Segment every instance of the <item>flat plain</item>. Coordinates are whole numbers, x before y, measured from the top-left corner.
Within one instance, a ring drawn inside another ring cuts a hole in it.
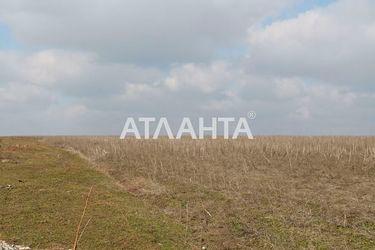
[[[259,137],[254,140],[241,139],[235,140],[216,139],[194,140],[185,138],[181,140],[170,140],[163,138],[156,140],[119,139],[114,137],[75,137],[1,138],[0,143],[0,239],[41,249],[70,249],[89,187],[93,188],[84,222],[88,222],[79,244],[79,249],[288,249],[375,249],[375,137]]]

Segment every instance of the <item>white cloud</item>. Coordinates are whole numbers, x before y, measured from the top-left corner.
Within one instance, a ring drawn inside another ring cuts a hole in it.
[[[69,53],[61,51],[54,51],[48,50],[35,53],[22,59],[21,66],[21,72],[23,72],[25,76],[25,80],[29,81],[35,84],[48,85],[55,84],[65,78],[70,78],[75,77],[80,75],[84,68],[86,66],[93,60],[92,56],[86,54],[80,53]]]
[[[360,117],[375,103],[374,95],[324,82],[313,81],[298,77],[280,77],[246,72],[243,64],[218,61],[207,64],[197,63],[175,65],[165,74],[156,70],[125,64],[102,63],[91,57],[82,57],[87,59],[78,70],[73,70],[68,66],[63,70],[67,62],[66,58],[75,58],[72,54],[53,54],[53,60],[33,60],[30,64],[30,59],[51,53],[42,51],[34,54],[16,55],[7,54],[6,58],[12,58],[13,69],[0,77],[0,107],[3,119],[8,121],[0,126],[4,132],[5,126],[11,122],[20,125],[12,126],[11,132],[22,128],[21,115],[15,116],[15,112],[21,111],[33,126],[28,128],[29,133],[37,133],[53,131],[64,133],[116,133],[126,115],[163,115],[177,117],[186,116],[246,115],[249,110],[254,110],[258,113],[255,130],[259,133],[272,133],[277,130],[286,133],[299,133],[298,129],[293,132],[298,123],[315,121],[320,125],[319,129],[324,132],[330,125],[329,121],[335,121],[352,109],[356,111],[354,115]],[[47,70],[47,77],[41,77],[38,81],[31,72],[40,67]],[[6,60],[0,60],[0,66],[9,66]],[[302,133],[317,131],[312,128]],[[273,128],[271,124],[278,124],[278,128]],[[55,66],[51,67],[40,66],[45,64]],[[172,78],[174,83],[172,87],[169,83]],[[368,126],[366,131],[372,130]],[[356,122],[361,123],[359,118]]]
[[[373,67],[375,63],[375,19],[373,2],[363,0],[355,1],[342,0],[324,8],[315,9],[288,20],[277,21],[265,27],[259,25],[259,20],[275,11],[287,1],[226,1],[222,0],[183,2],[167,1],[160,5],[143,1],[106,2],[78,0],[63,4],[59,1],[37,2],[15,0],[1,3],[0,18],[4,18],[18,39],[29,46],[41,46],[33,50],[13,51],[0,51],[0,108],[2,112],[1,133],[55,133],[116,134],[121,129],[126,115],[144,115],[178,117],[187,116],[246,115],[251,109],[257,112],[257,118],[252,125],[256,134],[267,134],[374,133],[375,77]],[[235,44],[248,35],[249,54],[239,59],[210,59],[214,49]],[[144,66],[154,60],[158,66]],[[117,8],[127,5],[129,9]],[[169,15],[158,15],[167,11]],[[88,3],[92,8],[84,8]],[[28,126],[25,130],[25,120]]]
[[[14,115],[18,113],[21,117],[23,113],[30,111],[34,112],[44,108],[55,101],[56,97],[52,93],[45,89],[38,86],[16,82],[10,82],[6,84],[0,84],[0,109],[3,118],[8,114]]]
[[[77,104],[75,105],[71,105],[63,109],[63,112],[60,112],[60,119],[62,114],[63,115],[65,119],[78,119],[76,118],[83,116],[86,112],[87,114],[88,110],[86,106],[81,104]]]
[[[249,31],[249,45],[251,49],[249,66],[254,70],[272,74],[282,75],[288,77],[306,77],[337,84],[366,86],[374,84],[375,74],[373,67],[375,63],[375,38],[373,34],[375,22],[375,2],[370,0],[344,0],[336,2],[325,8],[318,8],[299,15],[295,18],[275,22],[265,27],[253,26]]]
[[[303,105],[299,107],[298,107],[296,111],[292,114],[291,113],[291,117],[296,117],[297,119],[300,118],[305,119],[305,120],[310,118],[311,116],[311,112],[307,106],[303,106]]]
[[[201,92],[205,93],[209,93],[213,92],[217,90],[221,87],[231,85],[235,79],[236,76],[230,70],[231,65],[227,64],[228,63],[218,61],[208,64],[195,64],[191,63],[178,66],[171,69],[169,76],[165,79],[164,83],[169,89],[173,90],[177,90],[181,88],[186,89],[203,91]]]
[[[148,84],[140,83],[127,83],[125,86],[125,90],[123,95],[122,96],[123,99],[127,101],[131,100],[134,101],[140,101],[147,96],[153,95],[159,93],[160,93],[159,89],[157,86]]]
[[[282,79],[276,79],[276,87],[275,92],[278,97],[283,98],[292,98],[300,95],[301,92],[303,87],[303,82],[301,79],[295,78],[284,78]]]
[[[51,86],[64,79],[76,77],[80,75],[86,66],[94,60],[93,55],[81,53],[76,53],[54,50],[43,50],[43,51],[32,53],[24,53],[11,51],[3,52],[0,51],[0,64],[3,69],[5,69],[3,75],[0,73],[1,80],[14,81],[20,81],[36,85],[40,85]]]

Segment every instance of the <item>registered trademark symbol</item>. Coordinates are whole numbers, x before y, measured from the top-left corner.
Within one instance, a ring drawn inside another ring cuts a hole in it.
[[[247,117],[252,120],[256,118],[256,112],[254,111],[250,111],[247,113]]]

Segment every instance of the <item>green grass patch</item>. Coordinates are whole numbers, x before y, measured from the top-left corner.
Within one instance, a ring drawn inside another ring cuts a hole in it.
[[[48,146],[34,138],[1,138],[0,146],[0,239],[10,242],[29,246],[33,248],[71,248],[77,225],[83,209],[86,195],[90,187],[94,186],[84,221],[90,220],[80,241],[79,249],[163,249],[186,248],[185,241],[186,233],[182,227],[143,201],[123,191],[108,177],[92,168],[78,156],[57,148]]]

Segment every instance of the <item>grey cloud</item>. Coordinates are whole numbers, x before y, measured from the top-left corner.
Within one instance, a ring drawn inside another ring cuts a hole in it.
[[[243,116],[250,110],[257,111],[257,119],[251,123],[254,134],[375,134],[374,119],[375,94],[374,85],[374,24],[372,2],[362,0],[353,5],[353,1],[341,1],[326,8],[313,10],[286,21],[278,21],[266,27],[258,26],[261,18],[279,7],[273,7],[274,1],[199,1],[188,2],[164,1],[157,4],[144,1],[108,2],[74,0],[68,3],[59,1],[27,1],[15,0],[0,3],[0,15],[7,23],[18,38],[31,47],[37,45],[43,47],[35,51],[0,51],[0,109],[2,113],[0,128],[0,134],[119,134],[126,116],[166,116],[175,121],[182,117]],[[251,27],[248,42],[250,54],[238,60],[209,60],[214,49],[236,43],[247,36],[246,29],[253,23],[258,24]],[[158,65],[154,67],[138,64],[154,60]],[[126,5],[130,9],[114,8],[118,5],[122,7]],[[150,21],[157,30],[151,30]],[[166,61],[168,66],[160,67]],[[84,8],[90,4],[91,9]],[[177,61],[181,63],[168,64]]]
[[[0,2],[0,16],[11,29],[16,38],[24,45],[39,48],[61,48],[93,51],[99,54],[101,60],[161,65],[175,62],[206,61],[210,59],[218,49],[232,47],[245,41],[247,27],[276,12],[295,0],[284,0],[275,2],[256,0],[184,0],[180,1],[170,0],[153,1],[143,0],[128,0],[124,1],[116,0],[103,1],[97,0],[70,0],[62,2],[58,0],[40,1],[15,0]]]
[[[124,64],[103,64],[91,59],[76,67],[72,76],[71,68],[64,63],[65,56],[61,52],[54,55],[53,65],[59,65],[57,71],[49,70],[46,78],[41,78],[43,82],[25,81],[26,77],[33,79],[33,74],[22,74],[29,71],[28,68],[40,68],[36,63],[24,64],[22,57],[15,61],[23,67],[19,67],[19,74],[12,75],[12,82],[2,83],[0,89],[0,107],[4,121],[0,127],[3,134],[12,132],[39,134],[43,133],[72,134],[118,134],[126,116],[166,116],[173,120],[177,120],[184,116],[194,117],[227,116],[245,116],[249,110],[255,110],[258,115],[252,126],[256,134],[290,134],[349,133],[354,134],[375,133],[374,128],[370,126],[374,121],[369,115],[374,112],[372,108],[375,104],[375,94],[362,93],[352,89],[320,82],[311,83],[302,78],[286,78],[246,72],[243,64],[219,62],[177,65],[165,74]],[[113,79],[105,84],[103,80],[113,72],[118,72]],[[168,83],[173,78],[176,84],[172,86]],[[45,64],[45,60],[35,60],[39,63]],[[126,68],[130,74],[121,74]],[[78,81],[89,77],[90,81]],[[92,90],[85,92],[91,86],[95,86]],[[26,55],[27,58],[34,58],[34,55]],[[69,70],[61,70],[65,65]],[[13,113],[21,110],[17,116]],[[208,84],[208,88],[201,84]],[[350,113],[351,117],[346,116]]]

